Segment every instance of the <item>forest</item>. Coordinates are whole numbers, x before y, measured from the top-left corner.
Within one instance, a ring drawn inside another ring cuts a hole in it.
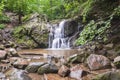
[[[66,80],[120,80],[120,22],[120,0],[0,0],[0,80],[61,80],[59,79]]]

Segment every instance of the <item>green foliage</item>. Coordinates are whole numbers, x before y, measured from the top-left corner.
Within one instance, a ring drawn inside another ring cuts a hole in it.
[[[1,1],[0,4],[0,15],[4,14],[3,13],[4,7],[5,6],[3,1]]]
[[[82,45],[97,38],[97,40],[101,40],[105,41],[106,39],[106,35],[104,35],[105,31],[110,27],[110,21],[112,20],[102,21],[96,22],[93,20],[88,23],[80,34],[80,37],[76,40],[76,44],[78,45]]]
[[[10,22],[10,20],[7,16],[2,14],[1,16],[0,14],[0,23],[6,23]]]
[[[4,29],[6,26],[4,24],[0,24],[0,29]]]

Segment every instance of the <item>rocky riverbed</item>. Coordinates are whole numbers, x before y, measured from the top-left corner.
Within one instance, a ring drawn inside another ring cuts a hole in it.
[[[64,55],[59,56],[53,55],[51,54],[53,53],[47,54],[45,53],[46,51],[41,52],[41,53],[39,51],[32,53],[28,52],[29,53],[25,53],[24,50],[20,52],[21,51],[18,51],[13,48],[1,48],[0,53],[0,80],[120,80],[120,73],[119,69],[120,63],[120,57],[118,51],[113,48],[114,46],[115,45],[111,43],[109,44],[101,44],[96,42],[92,42],[90,43],[89,43],[76,49],[78,51],[76,51],[72,54],[65,56]],[[57,53],[60,55],[58,52],[61,52],[62,55],[62,52],[63,51],[59,51],[57,52],[56,50],[56,55]],[[38,52],[40,53],[36,53]]]

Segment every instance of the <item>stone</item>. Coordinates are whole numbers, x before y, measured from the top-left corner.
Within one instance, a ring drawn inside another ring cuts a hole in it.
[[[58,72],[59,75],[63,77],[65,77],[69,75],[70,71],[70,70],[67,66],[63,65],[62,65]]]
[[[103,69],[109,67],[110,67],[110,60],[104,56],[100,55],[92,54],[87,58],[87,63],[89,68],[91,69],[89,70],[94,70]]]
[[[38,71],[39,67],[43,66],[43,65],[47,63],[41,62],[33,62],[29,63],[29,64],[26,68],[26,70],[30,73],[36,73]]]
[[[8,70],[11,66],[10,64],[0,64],[0,72],[4,72]]]
[[[75,66],[70,69],[71,73],[70,71],[70,77],[75,79],[78,80],[82,80],[82,77],[86,75],[87,75],[87,71],[84,70],[78,65]]]
[[[112,49],[114,45],[111,43],[104,46],[107,50],[108,50]]]
[[[4,45],[0,45],[0,50],[4,50],[5,49]]]
[[[93,80],[120,80],[120,71],[109,71],[101,74],[99,74],[92,79]]]
[[[14,48],[10,48],[8,51],[10,54],[11,55],[14,57],[18,57],[19,55],[15,49]]]
[[[22,70],[15,69],[9,74],[10,76],[10,80],[32,80],[28,75],[28,73],[26,71]]]
[[[21,69],[25,69],[29,64],[29,63],[26,59],[18,58],[20,59],[16,59],[18,60],[14,62],[13,65],[15,68]]]
[[[45,74],[50,73],[57,73],[58,71],[58,67],[54,64],[46,64],[42,66],[38,69],[37,73],[40,74],[42,74],[47,73]]]
[[[0,72],[0,80],[2,79],[6,79],[4,78],[6,77],[4,73]]]
[[[113,62],[116,67],[116,68],[120,68],[120,56],[117,56],[114,60],[114,62]]]
[[[68,59],[68,63],[75,63],[84,62],[85,61],[89,54],[85,53],[87,54],[82,53],[84,54],[75,54],[69,57]]]
[[[0,50],[0,60],[8,58],[7,57],[7,52],[3,50]]]

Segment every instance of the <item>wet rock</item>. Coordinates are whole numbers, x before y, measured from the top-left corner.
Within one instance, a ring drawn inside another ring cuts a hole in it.
[[[10,75],[10,80],[32,80],[28,75],[26,71],[22,70],[13,69],[15,70],[10,74],[11,76]]]
[[[108,71],[110,72],[106,72],[98,75],[93,78],[92,80],[120,80],[120,71]]]
[[[20,58],[18,59],[17,60],[17,61],[13,63],[13,66],[16,68],[21,69],[25,69],[29,64],[29,62],[25,59]]]
[[[101,69],[105,68],[110,67],[110,60],[104,56],[100,55],[92,54],[87,58],[87,63],[90,69],[93,70]]]
[[[63,65],[62,65],[58,72],[59,75],[63,77],[65,77],[69,75],[70,71],[70,70],[67,66]]]
[[[7,52],[3,50],[0,50],[0,60],[8,58],[7,57]]]
[[[115,68],[120,68],[120,56],[116,57],[114,60],[114,65],[117,67]]]
[[[54,64],[46,64],[42,66],[38,69],[37,73],[39,74],[50,73],[57,73],[58,71],[58,67]]]
[[[70,36],[71,36],[76,33],[76,32],[78,29],[78,23],[76,21],[72,20],[66,20],[64,25],[65,27],[64,28],[65,32],[64,30],[65,37]]]
[[[75,66],[70,69],[71,73],[70,71],[70,77],[78,80],[82,80],[82,77],[86,75],[87,75],[87,71],[86,71],[82,69],[80,69],[82,68],[78,65]]]
[[[41,62],[33,62],[29,64],[26,68],[26,70],[30,73],[36,73],[38,71],[39,67],[43,66],[43,65],[47,63]]]

